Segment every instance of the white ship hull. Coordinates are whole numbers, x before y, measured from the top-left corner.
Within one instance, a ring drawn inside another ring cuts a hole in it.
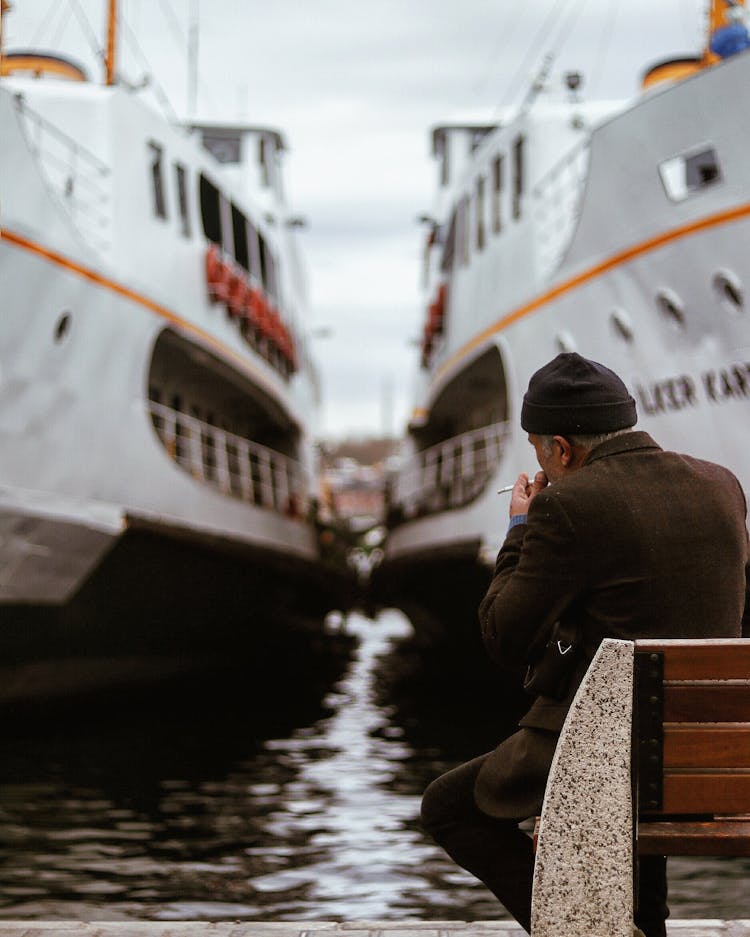
[[[445,248],[450,207],[472,198],[466,222],[472,242],[447,265],[432,257],[428,299],[443,285],[448,290],[441,323],[423,357],[423,392],[410,428],[405,468],[391,482],[391,521],[384,562],[374,579],[382,600],[407,607],[424,632],[476,632],[473,614],[486,587],[507,523],[507,497],[496,491],[538,466],[519,421],[522,398],[531,373],[562,350],[573,350],[606,364],[623,377],[638,402],[639,425],[664,446],[728,465],[750,493],[750,452],[743,433],[750,420],[750,170],[746,88],[750,81],[750,54],[744,53],[679,83],[653,92],[591,128],[592,119],[578,103],[521,116],[497,130],[484,133],[467,164],[438,202],[436,246]],[[505,160],[506,182],[496,204],[479,206],[486,214],[483,248],[476,246],[477,178],[487,195],[498,153]],[[512,168],[513,146],[524,140],[523,192],[514,218]],[[495,208],[503,219],[500,232],[492,231]]]
[[[3,135],[0,182],[0,602],[4,606],[0,645],[5,663],[32,665],[46,659],[109,658],[242,657],[285,617],[318,620],[348,599],[348,577],[321,565],[315,525],[315,457],[311,439],[317,390],[304,342],[305,293],[279,189],[272,183],[254,196],[236,182],[247,166],[224,166],[182,129],[169,126],[125,91],[6,77],[0,84],[0,125]],[[207,277],[206,246],[218,252],[246,299],[239,309],[212,293]],[[260,319],[251,317],[250,295],[263,301]],[[258,131],[269,148],[278,135]],[[240,127],[237,142],[253,133]]]

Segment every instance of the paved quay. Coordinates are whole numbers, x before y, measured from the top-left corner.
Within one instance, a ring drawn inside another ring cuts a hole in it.
[[[404,922],[390,921],[330,922],[290,922],[208,923],[204,922],[68,921],[0,921],[0,937],[53,937],[58,934],[62,937],[471,937],[525,937],[525,932],[515,924],[507,922],[466,922],[448,921]],[[668,934],[677,937],[750,937],[750,920],[727,921],[711,920],[685,920],[668,922]],[[567,937],[561,930],[560,937]]]

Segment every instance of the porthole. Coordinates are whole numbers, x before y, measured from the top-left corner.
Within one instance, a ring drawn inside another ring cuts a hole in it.
[[[613,311],[610,318],[611,323],[616,334],[626,342],[631,343],[634,339],[634,335],[632,322],[628,314],[623,310],[618,308]]]
[[[559,352],[564,353],[573,352],[577,351],[577,343],[571,334],[567,331],[562,331],[556,335],[556,345]]]
[[[658,293],[656,298],[657,306],[664,317],[668,319],[682,330],[686,326],[684,301],[671,289],[663,289]]]
[[[62,313],[56,324],[54,332],[54,339],[57,344],[62,343],[69,334],[72,322],[72,318],[70,312],[67,311]]]
[[[744,291],[741,280],[733,271],[726,269],[721,269],[713,276],[713,289],[719,304],[730,313],[740,312],[744,307]]]

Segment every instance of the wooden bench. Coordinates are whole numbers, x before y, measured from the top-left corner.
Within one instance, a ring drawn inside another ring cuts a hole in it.
[[[635,641],[633,777],[637,811],[636,839],[638,855],[750,856],[750,639],[712,641]]]
[[[538,831],[537,855],[532,912],[532,937],[547,937],[564,932],[567,937],[631,937],[633,930],[633,870],[638,855],[693,855],[750,856],[750,640],[724,639],[693,641],[604,641],[589,670],[568,715],[553,762]]]

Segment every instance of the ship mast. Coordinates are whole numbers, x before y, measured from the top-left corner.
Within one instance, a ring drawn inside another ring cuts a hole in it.
[[[115,85],[116,33],[117,7],[117,0],[109,0],[107,44],[105,63],[106,71],[106,77],[105,82],[107,86]]]

